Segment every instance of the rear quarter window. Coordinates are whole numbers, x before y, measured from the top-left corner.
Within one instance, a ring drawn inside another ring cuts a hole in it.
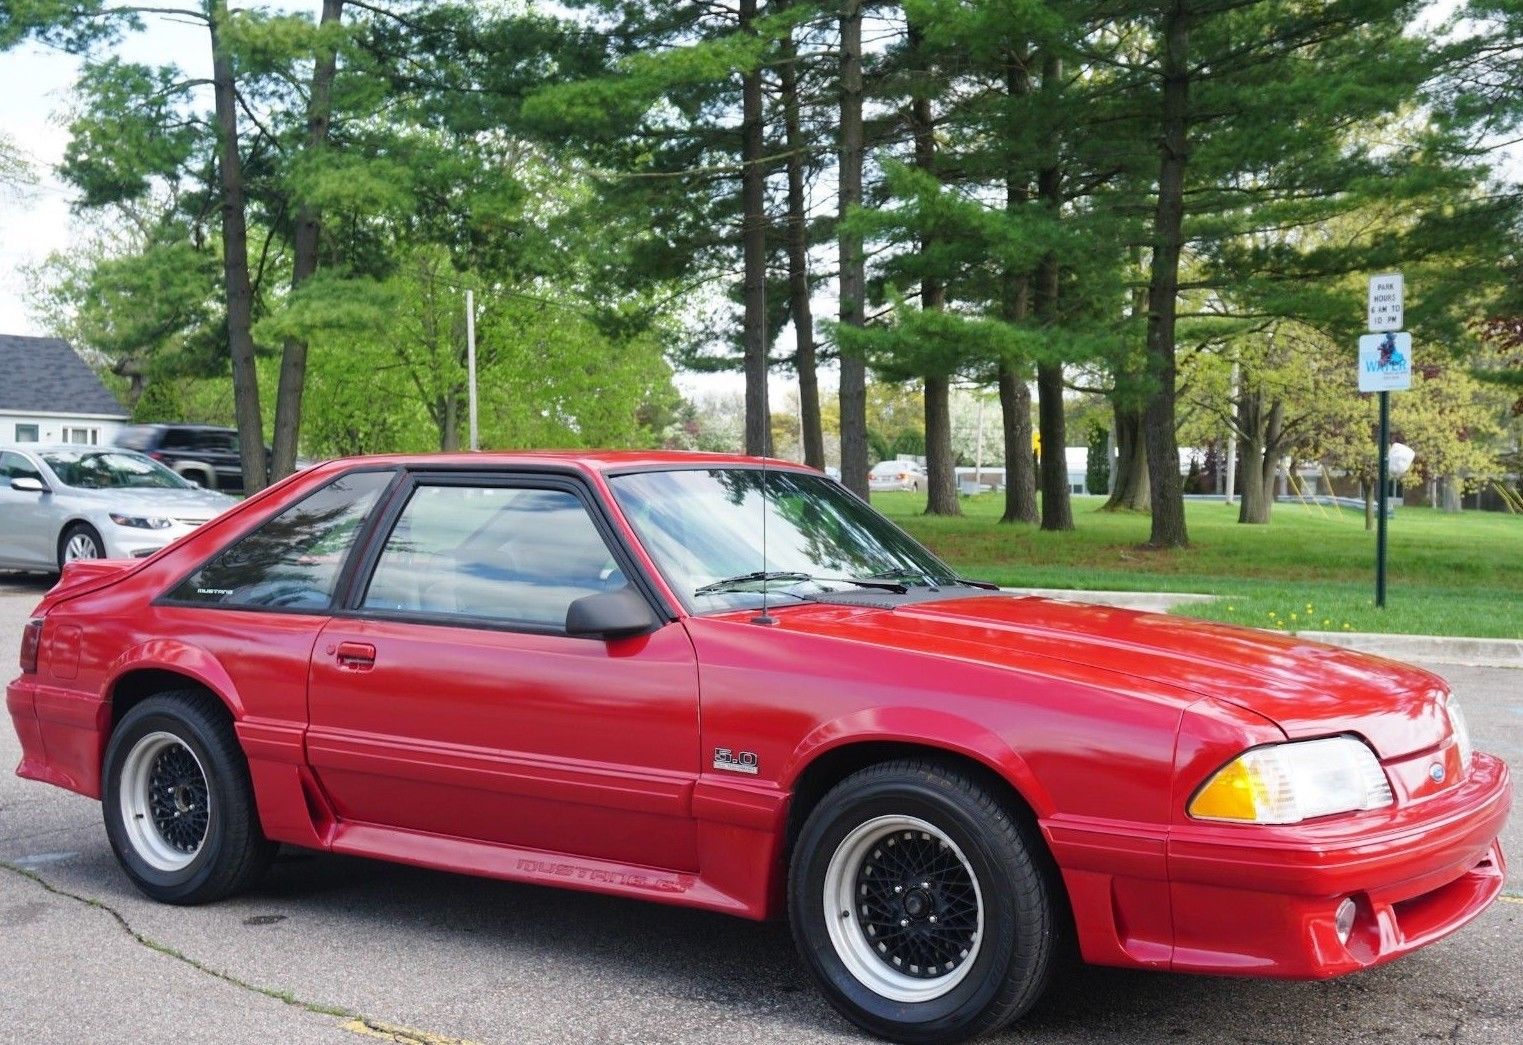
[[[337,479],[278,514],[221,551],[165,595],[170,601],[193,604],[298,610],[322,610],[330,607],[340,573],[357,534],[394,475],[393,471],[352,473]]]

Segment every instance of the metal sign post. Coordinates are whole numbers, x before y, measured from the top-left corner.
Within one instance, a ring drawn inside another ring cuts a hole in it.
[[[1379,396],[1379,433],[1378,492],[1376,579],[1376,591],[1375,600],[1377,608],[1385,608],[1386,599],[1388,507],[1387,496],[1389,481],[1389,391],[1380,391]]]
[[[1404,317],[1404,281],[1401,273],[1388,273],[1370,277],[1367,304],[1368,329],[1376,332],[1360,337],[1358,359],[1358,387],[1361,392],[1378,392],[1379,401],[1376,579],[1376,606],[1384,609],[1386,602],[1388,506],[1387,494],[1390,477],[1390,433],[1389,392],[1409,389],[1411,380],[1411,335],[1400,330]]]

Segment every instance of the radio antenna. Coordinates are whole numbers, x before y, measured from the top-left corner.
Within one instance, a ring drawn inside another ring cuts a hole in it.
[[[768,506],[767,502],[768,482],[768,472],[767,459],[764,455],[761,459],[761,499],[762,521],[761,546],[762,560],[761,573],[762,577],[761,586],[762,603],[759,615],[751,619],[751,623],[770,626],[776,624],[776,619],[768,614],[768,581],[766,576],[768,571],[767,552],[767,526]]]

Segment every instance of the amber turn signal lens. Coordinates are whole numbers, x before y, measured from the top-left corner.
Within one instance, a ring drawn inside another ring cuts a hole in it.
[[[1246,752],[1216,772],[1197,792],[1187,808],[1192,818],[1266,824],[1289,824],[1326,815],[1378,808],[1392,804],[1393,798],[1387,778],[1371,748],[1355,736],[1339,736],[1265,746]]]

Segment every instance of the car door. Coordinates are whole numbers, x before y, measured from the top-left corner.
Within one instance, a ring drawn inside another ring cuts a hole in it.
[[[650,634],[611,641],[566,635],[566,609],[579,597],[641,583],[586,486],[569,475],[465,476],[422,476],[394,502],[391,522],[343,611],[326,626],[314,650],[309,685],[308,760],[340,820],[675,870],[696,868],[695,833],[689,802],[698,767],[698,693],[695,654],[684,629],[667,618]]]
[[[14,451],[0,451],[0,561],[12,567],[36,569],[51,569],[57,566],[56,547],[60,521],[55,491],[35,492],[13,490],[10,485],[13,478],[37,478],[50,487],[54,484],[44,477],[37,463],[28,456]]]

